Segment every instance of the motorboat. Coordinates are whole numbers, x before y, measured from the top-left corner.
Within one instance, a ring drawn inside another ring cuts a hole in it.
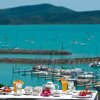
[[[96,61],[91,63],[88,65],[91,67],[100,67],[100,62]]]
[[[48,72],[44,71],[40,71],[38,72],[33,72],[33,74],[40,75],[48,75]]]
[[[82,73],[84,74],[78,75],[79,80],[80,79],[91,79],[97,77],[93,74],[90,74],[86,73],[88,74]]]
[[[79,73],[78,74],[83,72],[82,69],[78,68],[73,68],[75,69],[71,69],[71,72]]]
[[[63,75],[71,75],[71,70],[69,69],[65,70],[62,70],[61,73]]]
[[[85,85],[91,83],[91,80],[89,79],[77,79],[76,84],[77,85]]]
[[[48,66],[44,65],[37,65],[32,68],[34,71],[48,71]]]
[[[61,69],[53,68],[49,70],[51,71],[50,72],[56,73],[60,73],[61,71]]]

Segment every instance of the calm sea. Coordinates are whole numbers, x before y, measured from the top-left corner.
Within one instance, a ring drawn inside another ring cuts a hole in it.
[[[40,49],[63,50],[67,50],[73,53],[71,56],[64,56],[64,58],[86,57],[90,57],[99,56],[100,54],[100,25],[21,25],[17,26],[15,25],[12,25],[8,26],[0,26],[0,49]],[[23,85],[31,85],[33,86],[46,84],[44,83],[47,81],[42,78],[38,78],[34,76],[23,76],[20,74],[13,74],[12,71],[13,67],[22,69],[30,69],[35,65],[25,64],[14,64],[4,63],[0,63],[0,83],[7,85],[12,85],[12,81],[17,79],[21,79],[26,83]],[[49,58],[51,57],[49,56],[45,56],[27,55],[13,55],[9,54],[5,55],[6,54],[0,54],[0,58],[8,58],[6,57],[13,58]],[[69,68],[73,68],[71,67],[77,68],[81,68],[87,71],[97,71],[98,74],[100,72],[99,68],[91,68],[86,64],[79,64],[77,65],[64,65],[64,67]],[[59,56],[53,56],[51,58],[62,58]],[[62,65],[57,65],[60,66]]]

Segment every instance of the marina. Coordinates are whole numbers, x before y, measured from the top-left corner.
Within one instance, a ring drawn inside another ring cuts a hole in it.
[[[100,83],[100,76],[99,74],[100,70],[98,66],[93,67],[89,65],[93,64],[94,66],[94,62],[100,62],[99,49],[99,43],[98,45],[99,37],[99,33],[100,31],[98,26],[94,25],[93,26],[87,25],[86,26],[82,25],[77,26],[71,25],[72,26],[66,25],[61,26],[63,25],[55,26],[57,25],[51,26],[37,26],[33,25],[31,26],[0,26],[1,33],[0,40],[0,68],[1,72],[0,77],[2,81],[3,82],[0,83],[8,85],[6,86],[12,86],[12,81],[19,79],[23,80],[26,83],[22,86],[24,87],[28,85],[33,86],[41,85],[40,86],[48,81],[53,81],[56,85],[56,82],[60,86],[61,86],[60,82],[57,80],[62,77],[67,80],[74,80],[77,89],[84,89],[84,86],[87,85],[92,89],[98,87]],[[89,28],[89,33],[88,31]]]
[[[83,70],[79,68],[69,69],[61,69],[63,68],[57,69],[56,66],[53,68],[48,67],[50,66],[44,65],[35,65],[37,66],[32,66],[34,67],[30,70],[31,69],[27,70],[19,70],[21,69],[15,70],[13,68],[13,73],[18,73],[22,75],[23,76],[28,76],[32,77],[30,76],[35,76],[39,78],[44,78],[44,80],[53,80],[51,81],[56,82],[60,79],[58,78],[62,78],[62,77],[66,80],[70,80],[74,81],[75,86],[86,86],[86,85],[93,88],[97,85],[96,84],[100,85],[98,81],[99,79],[97,74],[96,73],[83,71]]]

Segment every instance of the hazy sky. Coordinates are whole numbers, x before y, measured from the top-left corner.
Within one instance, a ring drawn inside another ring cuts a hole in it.
[[[48,3],[60,6],[63,6],[77,11],[81,11],[96,10],[100,10],[100,0],[0,0],[0,9],[4,8],[8,8],[11,7],[9,8],[23,5],[32,5],[44,3]]]

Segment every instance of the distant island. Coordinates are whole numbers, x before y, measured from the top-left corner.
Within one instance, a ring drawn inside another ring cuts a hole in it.
[[[0,9],[0,25],[19,25],[23,24],[21,25],[30,24],[100,24],[100,10],[96,11],[86,11],[82,12],[74,11],[74,10],[59,6],[55,6],[50,4],[41,4],[37,5],[34,5],[24,6],[12,8]]]

